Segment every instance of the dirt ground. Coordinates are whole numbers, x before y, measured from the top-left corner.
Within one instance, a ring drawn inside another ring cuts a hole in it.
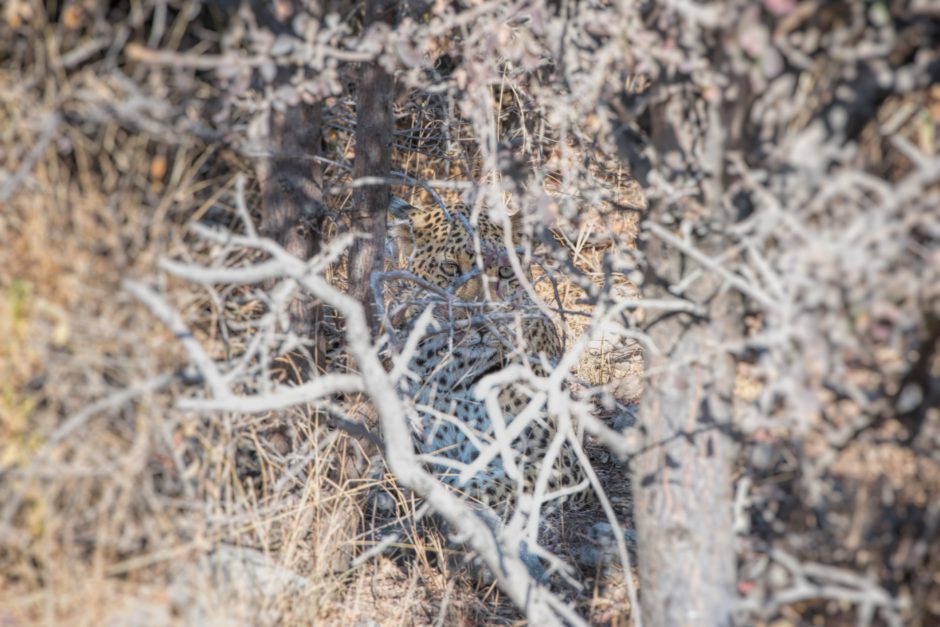
[[[0,30],[0,56],[15,60],[0,67],[0,187],[15,190],[0,206],[0,559],[0,625],[192,624],[213,621],[265,624],[417,625],[523,624],[524,618],[431,521],[405,536],[388,552],[358,561],[377,541],[370,495],[377,480],[370,462],[377,451],[369,439],[340,431],[324,416],[300,407],[268,415],[202,414],[176,407],[200,383],[186,367],[187,357],[178,339],[121,286],[130,277],[159,288],[212,358],[235,356],[252,340],[249,322],[265,313],[264,299],[256,289],[223,287],[213,292],[163,274],[160,259],[212,262],[220,251],[194,238],[189,228],[194,222],[241,229],[235,191],[243,176],[251,213],[257,218],[257,184],[249,162],[221,138],[180,131],[104,54],[76,61],[62,57],[69,35],[50,25],[38,44],[19,34],[10,12]],[[823,435],[794,439],[789,428],[759,434],[742,451],[737,479],[748,476],[753,488],[745,508],[750,535],[740,543],[741,599],[759,600],[791,575],[769,568],[761,553],[770,545],[804,560],[862,574],[899,598],[909,624],[940,626],[940,409],[934,408],[911,444],[903,444],[904,425],[889,420],[837,451]],[[610,385],[621,401],[636,403],[642,390],[642,355],[636,346],[598,338],[573,375],[583,384]],[[630,625],[624,570],[611,565],[575,572],[580,588],[562,583],[563,594],[596,625]],[[633,245],[637,212],[610,210],[593,214],[578,233],[559,233],[587,275],[602,281],[604,247]],[[860,625],[858,604],[810,598],[779,607],[767,625]],[[623,525],[631,526],[628,469],[593,440],[588,447]],[[584,531],[603,517],[597,508],[573,512],[556,526],[550,547],[567,558],[592,546]],[[882,118],[913,108],[908,124],[940,123],[940,87],[888,103]],[[398,164],[414,176],[450,176],[432,163],[432,151],[410,154],[399,145]],[[643,205],[634,183],[612,169],[597,175],[611,183],[628,207]],[[741,363],[737,393],[745,400],[763,385]],[[834,395],[826,421],[850,421],[853,403]],[[342,409],[371,429],[369,408],[353,397]],[[336,106],[335,143],[343,146],[350,109]],[[577,310],[582,288],[562,284],[562,305]],[[416,511],[421,505],[404,493],[396,495],[402,511]],[[888,372],[903,356],[886,351],[878,357]],[[340,194],[328,200],[337,213],[350,197]],[[631,296],[636,289],[622,276],[618,287]],[[342,286],[341,268],[331,278]],[[177,93],[164,96],[178,106]]]

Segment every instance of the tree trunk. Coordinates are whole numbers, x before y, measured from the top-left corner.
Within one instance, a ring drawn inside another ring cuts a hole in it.
[[[642,614],[644,626],[713,625],[732,625],[736,581],[732,505],[732,466],[734,447],[731,430],[734,363],[730,355],[714,352],[714,345],[729,337],[737,309],[735,293],[713,294],[717,281],[703,279],[695,289],[697,302],[710,291],[714,299],[708,309],[713,321],[694,320],[686,314],[662,318],[649,326],[648,332],[663,354],[647,356],[646,367],[649,376],[642,401],[639,422],[646,444],[633,465],[634,512],[638,535]],[[645,249],[650,263],[659,269],[667,268],[671,275],[684,265],[679,254],[657,241]],[[648,298],[664,297],[663,289],[651,289],[644,294]]]
[[[647,383],[640,408],[639,425],[646,444],[632,466],[639,564],[642,619],[645,627],[692,625],[731,625],[737,597],[733,523],[732,466],[735,449],[732,426],[735,365],[730,353],[715,348],[740,337],[744,303],[740,295],[722,286],[722,279],[648,231],[641,240],[647,263],[647,276],[644,285],[644,298],[675,298],[669,290],[693,270],[703,272],[682,295],[701,305],[707,315],[671,314],[653,317],[645,329],[662,353],[646,355]],[[725,250],[727,238],[712,227],[706,237],[682,241],[713,257]],[[646,217],[647,222],[679,224],[680,215],[669,221],[659,220],[668,208],[654,205]],[[715,207],[709,215],[709,226],[729,226],[733,218]]]
[[[371,177],[389,178],[391,168],[391,151],[393,120],[391,107],[393,86],[392,78],[377,59],[361,65],[357,97],[356,151],[354,163],[354,178]],[[356,188],[350,215],[351,229],[366,234],[366,238],[359,238],[350,249],[348,268],[349,291],[365,308],[370,328],[375,332],[376,324],[370,280],[373,273],[384,270],[387,209],[389,205],[390,193],[388,184],[368,184]],[[366,1],[363,30],[381,22],[394,24],[396,3],[383,0]]]
[[[279,111],[272,111],[270,115],[269,132],[270,156],[260,159],[257,168],[261,185],[263,214],[260,230],[262,234],[275,240],[297,257],[305,260],[318,253],[321,243],[320,227],[325,213],[321,187],[314,160],[305,157],[315,155],[320,142],[320,106],[301,104]]]
[[[252,138],[265,148],[264,154],[254,165],[261,189],[262,217],[259,229],[261,235],[273,239],[298,258],[308,260],[319,252],[322,244],[322,228],[326,212],[322,197],[322,169],[312,157],[319,155],[321,143],[321,105],[300,102],[281,111],[271,109],[266,129],[267,137]],[[321,327],[323,316],[322,307],[307,296],[298,295],[288,306],[292,330],[299,335],[314,338],[318,344],[315,353],[316,365],[322,370],[327,341]],[[275,33],[291,33],[291,22],[302,8],[301,3],[295,1],[278,5],[279,11],[273,11],[269,2],[253,2],[253,9],[258,22]],[[289,82],[291,70],[281,68],[277,78],[278,82]],[[300,371],[291,373],[291,377],[306,378],[306,369],[301,366]]]
[[[259,233],[276,241],[294,256],[307,261],[319,252],[322,242],[322,227],[325,215],[325,208],[322,202],[322,191],[315,162],[303,155],[314,155],[320,143],[320,107],[301,103],[282,112],[272,111],[269,125],[271,157],[263,158],[256,167],[261,187],[263,212]],[[284,362],[284,375],[290,379],[305,380],[309,374],[308,365],[320,372],[326,368],[325,357],[329,343],[328,335],[322,327],[324,313],[322,305],[301,291],[288,305],[291,329],[300,336],[314,340],[313,365],[307,359],[291,357]]]

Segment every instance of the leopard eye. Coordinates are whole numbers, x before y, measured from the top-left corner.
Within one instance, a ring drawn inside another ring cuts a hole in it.
[[[452,262],[442,262],[441,267],[442,271],[448,276],[453,277],[458,275],[460,271],[459,264]]]
[[[514,272],[511,266],[501,266],[498,271],[499,277],[503,279],[508,279],[514,277]]]

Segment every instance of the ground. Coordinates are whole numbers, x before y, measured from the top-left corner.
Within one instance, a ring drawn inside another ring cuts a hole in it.
[[[23,1],[5,6],[0,46],[11,61],[0,70],[0,192],[14,191],[0,203],[0,538],[0,624],[125,624],[131,620],[177,625],[218,619],[241,623],[422,624],[518,624],[520,612],[430,522],[386,554],[356,562],[375,542],[369,496],[376,482],[369,465],[377,450],[368,436],[338,430],[332,418],[297,408],[267,415],[204,414],[176,409],[176,402],[201,390],[178,339],[122,288],[122,279],[134,278],[160,290],[213,358],[237,356],[253,338],[247,324],[266,313],[264,300],[255,288],[202,288],[162,273],[158,263],[165,258],[210,262],[221,252],[191,235],[194,222],[242,230],[235,192],[244,176],[250,213],[258,218],[258,188],[250,161],[227,136],[167,115],[161,101],[187,112],[218,95],[200,82],[194,102],[154,74],[126,76],[101,49],[80,60],[60,53],[78,48],[82,5],[70,3],[57,24],[21,36]],[[776,574],[760,571],[762,552],[770,542],[804,559],[867,574],[910,605],[921,625],[940,624],[940,471],[934,451],[940,441],[940,416],[934,409],[921,429],[918,447],[902,444],[903,426],[889,420],[837,451],[818,426],[852,420],[852,403],[833,396],[826,416],[807,416],[811,436],[794,440],[790,426],[758,433],[742,456],[736,480],[754,480],[744,516],[756,542],[741,551],[741,597],[760,600]],[[568,312],[585,311],[584,291],[609,279],[603,253],[633,243],[643,202],[636,185],[616,163],[554,143],[544,153],[545,219],[571,227],[554,233],[588,283],[537,284],[547,303],[558,297]],[[395,162],[412,176],[466,183],[466,176],[446,161],[441,118],[419,97],[397,105],[404,125],[421,131],[397,142]],[[604,386],[616,400],[629,406],[642,392],[641,354],[635,345],[599,335],[574,370],[574,385]],[[583,588],[563,591],[595,624],[628,625],[630,609],[622,570],[582,568]],[[933,155],[940,116],[940,89],[934,87],[883,102],[877,118]],[[619,204],[563,220],[563,171],[575,164],[596,178]],[[829,600],[808,600],[779,609],[772,625],[856,624],[856,607]],[[630,526],[628,470],[596,442],[587,447],[624,525]],[[583,530],[602,518],[596,508],[572,512],[557,528],[551,547],[575,559],[587,547]],[[887,177],[911,167],[871,124],[861,135],[862,151]],[[327,142],[336,147],[335,161],[350,160],[350,103],[333,102]],[[343,226],[339,210],[349,199],[339,167],[327,170],[324,188],[339,187],[328,199],[327,239]],[[891,373],[906,355],[876,345],[881,372],[851,371],[858,381]],[[860,327],[891,334],[890,313],[871,311],[852,321]],[[742,359],[736,394],[752,399],[766,382],[753,378]],[[359,398],[347,398],[345,414],[373,430],[370,408]],[[556,321],[568,343],[585,329],[584,318],[573,314]],[[637,295],[628,277],[613,273],[615,288],[623,298]],[[822,477],[807,477],[805,459],[827,468]],[[404,511],[421,507],[409,494],[397,494]],[[427,193],[411,187],[409,201],[428,205]],[[147,82],[164,100],[150,100],[139,86]],[[343,286],[341,263],[329,278]]]

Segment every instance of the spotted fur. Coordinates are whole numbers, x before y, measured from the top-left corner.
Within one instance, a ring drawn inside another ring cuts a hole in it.
[[[480,473],[461,481],[460,471],[473,463],[495,438],[495,419],[480,394],[480,379],[510,364],[529,363],[536,374],[543,377],[560,356],[561,342],[553,324],[530,300],[512,268],[502,228],[483,214],[473,221],[467,207],[419,209],[400,201],[392,205],[392,215],[400,220],[392,229],[406,269],[452,297],[449,305],[440,304],[435,310],[435,325],[419,345],[409,367],[414,376],[405,386],[415,405],[413,425],[420,451],[432,460],[428,464],[448,484],[505,515],[521,490],[531,493],[556,430],[554,420],[541,406],[533,419],[511,444],[512,458],[525,480],[511,481],[504,457],[497,455]],[[528,406],[535,393],[518,380],[496,388],[496,406],[508,427]],[[581,483],[580,468],[567,444],[555,460],[546,489],[550,493]],[[520,245],[520,223],[513,218],[509,242],[514,248]],[[427,295],[427,290],[420,288],[409,295]],[[412,318],[421,310],[409,310]],[[460,303],[473,305],[463,309]]]

